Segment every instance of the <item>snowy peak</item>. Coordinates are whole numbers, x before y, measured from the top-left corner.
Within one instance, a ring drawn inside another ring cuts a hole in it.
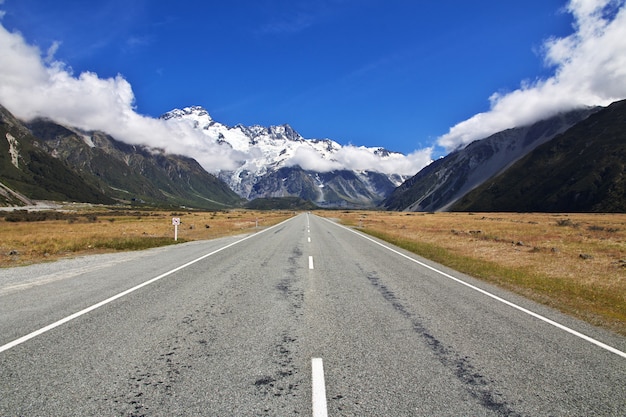
[[[201,132],[206,138],[207,143],[218,144],[226,152],[236,152],[238,166],[232,170],[215,172],[241,197],[249,199],[260,197],[296,196],[313,200],[322,205],[328,204],[330,185],[333,181],[337,184],[332,199],[334,205],[342,205],[342,199],[358,202],[359,206],[373,205],[381,200],[406,178],[396,173],[386,174],[378,172],[374,167],[366,169],[367,163],[354,164],[356,160],[383,161],[399,155],[380,147],[370,148],[349,146],[345,147],[330,139],[306,139],[288,124],[265,127],[257,125],[247,126],[240,124],[230,127],[213,120],[204,108],[197,106],[171,110],[160,118],[169,123],[180,123],[184,126]],[[349,164],[359,165],[359,168],[348,168]],[[341,171],[341,181],[335,181],[336,177]],[[379,176],[374,177],[368,174],[370,170]],[[349,171],[356,175],[346,175]]]
[[[165,120],[174,119],[181,119],[186,118],[199,121],[205,121],[209,123],[213,121],[207,110],[206,110],[200,106],[192,106],[190,107],[186,107],[182,109],[174,109],[160,116],[160,118]]]
[[[288,124],[278,126],[263,127],[257,125],[247,128],[241,125],[237,126],[248,134],[252,138],[267,136],[271,137],[276,140],[288,140],[296,142],[301,142],[305,139]]]

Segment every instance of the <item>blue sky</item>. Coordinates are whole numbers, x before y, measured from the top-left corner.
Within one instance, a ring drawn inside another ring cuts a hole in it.
[[[521,91],[535,90],[561,74],[580,50],[570,44],[585,41],[584,25],[617,26],[617,15],[624,15],[624,0],[527,0],[523,2],[495,0],[313,0],[250,0],[179,2],[152,0],[104,0],[90,3],[80,0],[0,0],[1,24],[9,34],[19,33],[24,44],[38,49],[44,66],[62,63],[64,71],[76,80],[87,71],[101,80],[123,79],[131,88],[133,109],[139,114],[155,118],[168,110],[194,105],[204,106],[216,121],[229,125],[275,125],[288,123],[306,138],[330,138],[342,144],[381,146],[407,154],[430,147],[435,158],[502,125],[498,123],[468,135],[477,122],[476,115],[491,113]],[[602,95],[596,91],[576,99],[563,98],[573,104],[603,104],[626,95],[623,86]],[[602,48],[615,48],[615,56],[626,55],[623,43],[604,41]],[[533,113],[501,124],[508,127],[540,117]],[[616,77],[616,84],[624,81],[622,70]],[[552,112],[561,105],[552,104],[544,114]]]

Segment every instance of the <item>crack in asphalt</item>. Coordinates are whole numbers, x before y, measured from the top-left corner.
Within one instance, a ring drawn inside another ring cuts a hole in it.
[[[197,316],[203,314],[198,310],[182,318],[175,334],[160,343],[160,352],[156,358],[151,354],[147,356],[145,362],[134,366],[133,370],[127,377],[128,388],[116,398],[104,398],[105,402],[112,401],[117,407],[121,407],[118,415],[129,417],[141,417],[150,415],[166,403],[166,398],[174,396],[174,387],[181,382],[186,371],[191,370],[194,362],[209,355],[206,350],[215,337],[210,330],[197,324]]]
[[[497,395],[484,375],[472,365],[470,357],[460,355],[451,348],[446,346],[430,332],[418,317],[406,308],[392,290],[382,283],[375,273],[371,273],[366,276],[373,287],[377,289],[386,301],[390,303],[401,316],[410,321],[414,332],[419,335],[441,364],[452,371],[456,377],[463,385],[469,394],[478,401],[481,406],[502,416],[517,417],[523,415],[511,409],[507,402],[497,399]]]
[[[264,375],[256,379],[253,384],[256,390],[257,394],[265,398],[275,398],[288,396],[295,397],[299,394],[299,389],[303,381],[299,374],[299,370],[294,361],[294,357],[299,348],[299,343],[297,338],[293,336],[294,331],[291,325],[281,332],[280,338],[273,346],[270,353],[272,360],[274,372],[268,375]],[[288,315],[296,320],[303,315],[302,308],[304,300],[304,290],[298,286],[297,274],[303,254],[300,248],[295,246],[288,260],[288,265],[283,277],[275,286],[280,301],[287,303],[287,309]],[[266,416],[277,415],[297,415],[302,411],[297,409],[289,410],[284,409],[279,412],[272,409],[272,402],[267,402],[262,412]]]

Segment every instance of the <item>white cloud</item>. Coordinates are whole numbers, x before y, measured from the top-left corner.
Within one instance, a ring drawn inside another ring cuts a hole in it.
[[[96,73],[84,72],[76,77],[67,65],[54,60],[54,56],[60,46],[58,42],[53,43],[44,56],[38,48],[28,44],[19,33],[10,33],[0,23],[0,53],[3,58],[0,62],[0,102],[20,119],[29,120],[38,117],[47,117],[60,123],[86,130],[101,130],[129,144],[140,144],[163,149],[168,152],[193,157],[206,169],[211,172],[235,169],[247,156],[227,146],[220,146],[189,124],[181,123],[171,123],[138,114],[134,106],[135,97],[131,85],[120,74],[113,78],[102,79]],[[332,161],[322,158],[312,150],[304,148],[298,150],[291,162],[309,170],[326,171],[345,169],[372,170],[387,173],[414,174],[430,162],[431,149],[417,151],[409,156],[395,155],[385,159],[378,158],[364,148],[348,146],[342,149]]]
[[[355,170],[367,170],[390,174],[413,175],[431,162],[432,149],[428,148],[415,151],[407,156],[401,154],[393,153],[386,157],[382,158],[374,154],[368,149],[363,147],[345,146],[337,152],[334,158],[343,166]]]
[[[584,106],[607,105],[614,101],[626,98],[626,8],[623,0],[570,0],[566,10],[574,16],[574,33],[566,37],[548,39],[544,45],[545,64],[556,68],[553,77],[522,84],[519,89],[507,94],[494,93],[490,98],[490,110],[476,115],[452,127],[449,132],[438,139],[438,144],[450,151],[502,130],[535,122],[561,112]]]
[[[10,33],[0,24],[0,50],[3,58],[0,64],[0,102],[19,118],[29,120],[38,117],[46,117],[61,123],[87,130],[102,130],[129,144],[142,144],[164,149],[168,152],[191,156],[198,160],[206,169],[213,172],[223,169],[234,169],[237,165],[236,161],[242,157],[230,148],[210,143],[202,133],[181,124],[167,124],[161,120],[139,115],[134,108],[134,95],[130,84],[120,75],[113,78],[101,79],[96,73],[85,72],[76,77],[68,67],[52,58],[59,46],[58,42],[52,45],[44,59],[38,48],[27,44],[19,33]]]
[[[343,167],[336,161],[323,158],[321,155],[311,148],[302,146],[296,149],[295,153],[286,163],[287,166],[292,166],[299,165],[302,169],[323,172],[327,172],[340,169]]]
[[[304,146],[297,149],[294,155],[286,164],[290,166],[298,165],[304,169],[323,172],[345,169],[359,171],[374,171],[389,174],[398,174],[408,176],[412,176],[432,161],[432,148],[418,150],[408,155],[393,153],[386,157],[381,157],[374,154],[370,148],[350,146],[344,146],[332,155],[332,159],[326,159],[312,149]]]

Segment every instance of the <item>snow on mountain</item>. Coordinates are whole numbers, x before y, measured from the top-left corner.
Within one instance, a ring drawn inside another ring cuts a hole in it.
[[[368,191],[367,198],[361,195],[357,198],[361,205],[367,205],[364,201],[383,199],[388,190],[401,184],[409,176],[396,173],[383,173],[378,170],[364,166],[368,161],[393,163],[394,158],[404,158],[404,155],[381,148],[345,147],[329,139],[305,139],[289,125],[264,127],[256,125],[247,127],[242,125],[230,127],[215,121],[203,107],[195,106],[171,111],[160,117],[170,123],[182,123],[194,129],[200,130],[212,144],[230,147],[241,155],[238,167],[231,171],[221,171],[217,173],[235,192],[247,199],[265,196],[277,196],[298,195],[297,191],[289,191],[289,185],[279,187],[274,180],[271,190],[263,188],[263,178],[275,173],[284,168],[298,168],[310,173],[312,183],[316,184],[318,197],[314,200],[324,203],[324,188],[327,183],[321,178],[329,179],[328,175],[317,174],[339,171],[353,171],[356,176],[353,181],[363,182]],[[380,187],[380,180],[372,180],[373,175],[383,175],[389,183],[389,187]]]

